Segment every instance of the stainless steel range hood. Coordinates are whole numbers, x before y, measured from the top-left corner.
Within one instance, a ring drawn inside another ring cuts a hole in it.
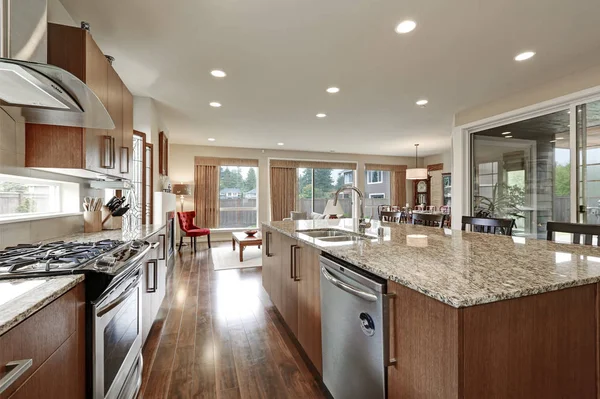
[[[0,0],[0,106],[12,114],[21,115],[27,123],[82,127],[101,129],[114,129],[115,125],[104,106],[92,90],[76,77],[63,69],[47,64],[47,0]]]

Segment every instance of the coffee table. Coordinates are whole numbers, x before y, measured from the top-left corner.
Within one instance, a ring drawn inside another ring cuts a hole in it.
[[[232,242],[233,250],[236,251],[236,241],[239,246],[239,258],[240,262],[243,262],[243,252],[245,247],[250,246],[256,246],[260,247],[262,244],[262,239],[261,232],[257,232],[254,236],[249,236],[242,232],[232,232]]]

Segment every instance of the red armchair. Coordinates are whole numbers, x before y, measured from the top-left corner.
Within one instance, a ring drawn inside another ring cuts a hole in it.
[[[203,236],[207,236],[208,243],[208,247],[211,248],[210,233],[210,229],[206,228],[201,228],[194,225],[194,219],[196,215],[196,211],[190,211],[186,212],[177,212],[179,226],[181,230],[180,242],[179,251],[183,243],[183,237],[190,237],[190,245],[193,246],[193,250],[196,251],[196,237]]]

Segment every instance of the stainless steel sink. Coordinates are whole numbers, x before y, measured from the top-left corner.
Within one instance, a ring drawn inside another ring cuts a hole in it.
[[[319,240],[329,242],[357,242],[366,240],[367,239],[359,236],[352,236],[346,235],[348,236],[339,236],[327,237],[319,238]]]
[[[304,234],[313,238],[320,238],[335,237],[348,236],[354,234],[350,232],[338,230],[299,230],[296,232]]]

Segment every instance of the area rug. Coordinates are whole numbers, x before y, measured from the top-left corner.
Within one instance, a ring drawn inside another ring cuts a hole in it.
[[[233,251],[231,246],[212,248],[211,253],[214,269],[216,271],[221,270],[246,268],[255,267],[262,267],[262,251],[255,246],[245,247],[243,257],[244,261],[240,264],[239,257],[239,246],[235,245],[237,250]]]

